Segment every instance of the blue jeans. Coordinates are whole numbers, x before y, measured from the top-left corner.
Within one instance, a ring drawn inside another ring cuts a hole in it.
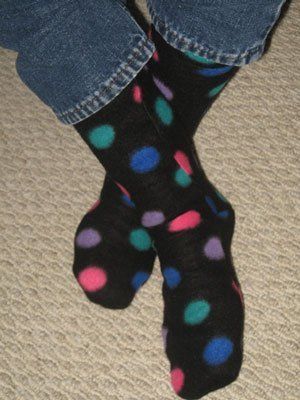
[[[19,75],[25,84],[45,103],[52,108],[57,117],[64,123],[74,124],[96,112],[108,103],[121,92],[145,65],[154,51],[154,46],[130,14],[126,6],[126,0],[0,0],[0,45],[15,50],[18,54],[16,65]],[[267,35],[278,18],[283,0],[147,0],[148,5],[154,26],[169,44],[181,51],[190,51],[220,63],[232,65],[244,65],[257,59],[262,55]]]

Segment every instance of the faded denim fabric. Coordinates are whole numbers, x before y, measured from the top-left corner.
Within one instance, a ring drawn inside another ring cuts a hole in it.
[[[16,65],[18,73],[25,84],[45,103],[52,108],[59,119],[65,123],[76,123],[96,112],[109,102],[127,86],[151,57],[155,48],[119,0],[10,0],[0,1],[0,45],[10,48],[18,52]]]
[[[267,36],[280,14],[281,7],[286,0],[147,0],[149,10],[156,30],[174,47],[184,52],[190,51],[219,63],[240,66],[257,60],[263,53]]]
[[[63,123],[74,124],[96,112],[107,104],[127,86],[147,62],[154,51],[154,46],[126,9],[126,0],[0,0],[0,45],[18,52],[16,66],[21,79],[45,103],[52,108],[56,115]],[[263,51],[266,37],[279,15],[283,0],[147,0],[154,25],[167,42],[181,51],[191,51],[217,62],[232,65],[242,65],[253,61],[260,57]]]

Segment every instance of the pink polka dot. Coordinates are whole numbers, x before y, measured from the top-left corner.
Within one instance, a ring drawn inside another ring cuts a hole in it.
[[[130,194],[129,193],[126,188],[119,183],[117,182],[114,183],[119,187],[119,188],[122,192],[124,194],[129,198],[131,198]]]
[[[191,210],[179,216],[170,222],[168,230],[171,232],[175,232],[190,229],[192,229],[196,227],[200,224],[202,219],[200,213],[194,210]]]
[[[135,102],[136,103],[141,104],[143,99],[142,93],[142,89],[139,85],[135,85],[133,88],[133,98]]]
[[[100,199],[98,199],[92,206],[89,210],[88,212],[92,212],[93,211],[98,207],[100,203]]]
[[[186,154],[182,151],[178,150],[175,154],[174,157],[177,162],[184,171],[189,175],[191,175],[193,171],[192,170],[189,160]]]
[[[78,281],[80,285],[84,290],[88,292],[92,292],[97,291],[101,289],[106,285],[107,281],[107,277],[105,272],[102,268],[95,266],[89,266],[80,272],[78,276]]]
[[[244,301],[243,294],[240,287],[238,285],[235,281],[232,281],[232,286],[235,291],[236,291],[240,298],[242,304],[244,304]]]
[[[153,54],[153,57],[154,61],[159,62],[159,55],[157,51],[156,50]]]
[[[185,377],[184,373],[180,368],[176,368],[171,371],[171,383],[173,388],[176,393],[179,393],[182,389],[184,385]]]

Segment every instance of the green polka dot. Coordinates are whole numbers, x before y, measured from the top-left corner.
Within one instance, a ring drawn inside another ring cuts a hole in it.
[[[196,300],[194,301],[193,301],[187,305],[184,311],[184,322],[189,325],[196,325],[202,323],[207,317],[210,311],[210,307],[209,303],[204,300]]]
[[[200,56],[192,52],[189,51],[185,53],[186,55],[186,56],[195,61],[204,64],[214,64],[215,62],[208,59]]]
[[[109,148],[112,144],[115,138],[115,133],[114,128],[110,125],[101,125],[103,126],[96,127],[90,131],[89,136],[89,140],[92,145],[97,149],[105,149]]]
[[[228,203],[228,200],[223,196],[225,195],[223,195],[217,190],[216,189],[216,193],[219,198],[226,203]]]
[[[190,177],[184,170],[180,168],[180,169],[177,170],[175,174],[175,180],[178,185],[182,187],[186,187],[190,185],[192,181]]]
[[[208,94],[208,97],[213,97],[215,96],[223,89],[227,82],[225,82],[221,84],[210,90]]]
[[[155,102],[155,110],[157,115],[163,124],[168,126],[171,125],[172,122],[174,117],[173,118],[173,113],[172,109],[166,100],[161,97],[158,97]]]
[[[130,234],[129,240],[133,247],[140,251],[146,251],[150,249],[152,244],[151,239],[149,235],[146,230],[142,228],[137,228],[139,229],[132,230]]]

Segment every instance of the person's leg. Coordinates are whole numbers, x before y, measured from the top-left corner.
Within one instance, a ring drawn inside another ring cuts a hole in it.
[[[153,82],[160,92],[160,103],[174,115],[174,122],[170,126],[165,123],[157,106],[157,96],[154,91],[146,100],[149,111],[158,128],[163,130],[179,146],[183,139],[192,137],[199,122],[211,104],[240,66],[258,59],[262,54],[266,37],[277,18],[283,1],[247,2],[228,1],[223,3],[212,1],[168,1],[149,0],[148,4],[155,28],[151,36],[156,48],[153,59],[147,66]],[[215,270],[214,285],[209,284],[209,260],[203,260],[193,271],[193,279],[185,290],[174,291],[179,274],[170,262],[171,268],[163,269],[165,280],[163,292],[165,305],[163,332],[166,352],[171,364],[171,373],[173,389],[183,398],[197,398],[210,391],[226,385],[237,377],[241,360],[231,356],[230,338],[242,340],[243,311],[239,308],[234,317],[231,312],[236,306],[238,297],[242,303],[242,293],[235,276],[232,283],[233,292],[223,293],[219,285],[222,281],[225,288],[227,277],[221,270]],[[212,191],[208,181],[204,187],[206,204],[212,213],[206,215],[207,221],[227,244],[226,251],[230,255],[230,245],[234,227],[233,209],[228,202],[220,203],[221,195]],[[214,234],[207,243],[206,251],[214,253],[217,259],[218,247]],[[158,246],[157,250],[160,258],[164,258],[164,250]],[[197,163],[197,156],[194,152],[190,159],[191,163]],[[187,279],[184,270],[180,270],[180,279]],[[194,147],[191,141],[190,148]]]
[[[127,236],[127,242],[141,252],[150,248],[152,241],[158,255],[165,280],[164,287],[165,312],[164,321],[164,333],[167,329],[167,353],[171,362],[174,389],[184,398],[198,398],[231,382],[236,378],[240,369],[242,356],[243,310],[239,288],[231,259],[230,248],[233,231],[234,215],[230,206],[208,181],[200,165],[194,162],[189,143],[182,139],[179,148],[168,141],[161,128],[167,125],[176,131],[180,123],[149,78],[148,73],[143,71],[117,98],[97,114],[79,123],[75,127],[114,180],[118,181],[130,195],[136,206],[136,213],[140,225]],[[81,265],[75,271],[78,281],[91,299],[99,302],[114,278],[110,273],[112,269],[110,265],[97,264],[93,265]],[[150,110],[151,103],[157,112],[158,122]],[[135,91],[136,84],[140,89],[138,98]]]
[[[45,103],[51,107],[61,121],[65,123],[75,123],[94,113],[112,100],[129,83],[148,60],[154,50],[154,46],[130,15],[124,5],[125,1],[89,0],[81,5],[80,2],[55,0],[38,0],[34,2],[27,0],[10,0],[0,4],[0,44],[18,52],[17,67],[20,77]],[[137,290],[147,279],[152,271],[155,253],[152,248],[141,253],[128,245],[127,236],[139,223],[132,203],[111,178],[106,178],[100,205],[94,210],[86,215],[78,228],[75,240],[75,250],[74,269],[86,264],[105,263],[112,265],[111,272],[115,276],[101,298],[101,305],[112,308],[122,308],[128,306]],[[106,240],[100,239],[103,234]]]
[[[176,0],[147,0],[154,27],[171,46],[183,52],[189,52],[221,64],[241,66],[257,60],[263,53],[267,36],[279,17],[281,8],[286,0],[265,0],[258,2],[254,0],[228,0],[224,1],[214,0],[192,0],[188,1]]]

